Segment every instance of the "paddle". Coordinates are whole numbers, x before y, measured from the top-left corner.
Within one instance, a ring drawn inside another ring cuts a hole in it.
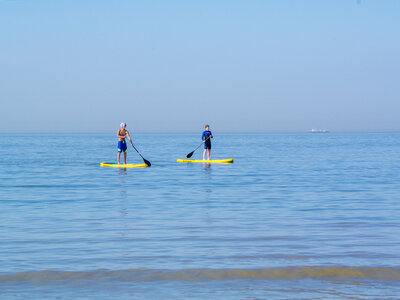
[[[185,157],[190,158],[199,147],[211,137],[210,135],[206,140],[205,140],[194,150],[188,154],[187,155],[187,156]]]
[[[132,146],[141,157],[146,165],[150,167],[151,165],[151,163],[143,157],[135,147],[133,144],[131,144]]]

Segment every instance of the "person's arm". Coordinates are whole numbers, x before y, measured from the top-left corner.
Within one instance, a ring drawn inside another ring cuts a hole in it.
[[[204,144],[205,142],[205,135],[203,131],[202,136],[202,140]]]
[[[133,143],[128,131],[126,131],[126,135],[128,138],[132,146],[133,146]]]
[[[213,136],[210,130],[210,138],[213,138]]]
[[[120,130],[118,130],[117,133],[117,137],[120,138],[125,138],[125,135],[121,135],[120,132]]]

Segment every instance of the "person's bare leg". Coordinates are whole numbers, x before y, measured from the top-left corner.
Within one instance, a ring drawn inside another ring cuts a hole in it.
[[[211,149],[208,149],[208,160],[210,160],[210,155]]]
[[[203,156],[203,160],[205,160],[207,149],[204,149]]]
[[[121,152],[118,152],[117,157],[118,164],[120,164],[120,156]]]
[[[125,151],[124,153],[124,163],[126,166],[127,162],[126,161],[127,157],[127,153]]]

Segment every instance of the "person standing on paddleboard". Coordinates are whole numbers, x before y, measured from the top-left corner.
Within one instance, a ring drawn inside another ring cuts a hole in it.
[[[118,141],[118,154],[117,156],[118,164],[120,164],[120,156],[122,151],[124,154],[124,164],[127,164],[126,160],[127,156],[127,147],[125,139],[127,137],[129,140],[132,146],[133,146],[133,144],[130,136],[128,131],[126,129],[126,123],[122,122],[120,125],[120,129],[118,129],[117,136],[119,140]]]
[[[205,130],[202,134],[202,138],[204,145],[203,160],[205,160],[206,154],[208,149],[208,160],[210,160],[211,146],[211,138],[213,138],[211,131],[210,130],[209,131],[210,127],[209,125],[205,125]]]

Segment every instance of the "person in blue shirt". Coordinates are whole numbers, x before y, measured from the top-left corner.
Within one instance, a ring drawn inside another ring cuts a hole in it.
[[[210,160],[211,146],[211,138],[213,138],[212,134],[210,130],[209,131],[210,127],[209,125],[205,125],[205,130],[202,134],[202,138],[204,145],[203,160],[205,160],[206,154],[208,150],[208,160]]]

